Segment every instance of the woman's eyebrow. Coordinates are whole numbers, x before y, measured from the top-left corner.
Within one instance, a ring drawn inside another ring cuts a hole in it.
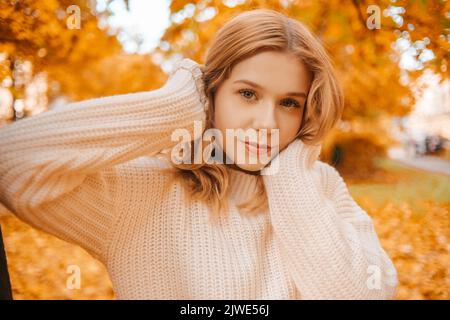
[[[252,86],[257,88],[263,90],[264,88],[258,84],[251,81],[249,80],[241,79],[233,82],[233,83],[237,83],[242,82],[240,83],[245,83]],[[284,95],[291,96],[296,96],[304,98],[307,98],[307,94],[303,92],[289,92]]]

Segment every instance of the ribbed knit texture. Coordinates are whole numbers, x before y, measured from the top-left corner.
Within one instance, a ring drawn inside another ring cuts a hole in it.
[[[257,189],[256,176],[232,169],[228,218],[221,217],[218,225],[208,223],[211,210],[203,202],[186,202],[186,192],[177,181],[165,196],[163,187],[169,176],[160,169],[170,166],[169,160],[159,155],[161,151],[176,145],[169,138],[174,129],[184,128],[193,134],[193,120],[206,120],[207,101],[202,92],[201,73],[192,60],[184,59],[175,68],[165,85],[157,90],[88,100],[67,105],[0,128],[0,202],[21,220],[37,228],[82,247],[106,266],[118,299],[392,299],[398,282],[394,265],[380,245],[370,218],[352,199],[342,178],[334,168],[318,160],[318,150],[297,140],[279,154],[280,168],[276,174],[263,176],[269,199],[269,211],[250,216],[238,212],[236,205],[253,196]],[[381,283],[380,289],[370,289],[367,284],[370,265],[380,269]]]

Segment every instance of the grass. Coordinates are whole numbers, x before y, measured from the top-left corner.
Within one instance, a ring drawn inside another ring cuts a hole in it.
[[[424,202],[429,201],[438,204],[446,204],[450,202],[450,177],[442,174],[432,173],[408,167],[394,160],[387,158],[376,158],[375,163],[377,167],[384,170],[390,174],[391,181],[384,183],[374,183],[369,181],[349,184],[349,189],[352,195],[356,198],[369,197],[377,207],[384,206],[386,203],[391,202],[396,205],[400,205],[405,202],[410,204],[414,211],[421,211]]]

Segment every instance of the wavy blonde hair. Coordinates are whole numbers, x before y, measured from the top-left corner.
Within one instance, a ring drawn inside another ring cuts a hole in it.
[[[320,41],[300,22],[274,10],[268,9],[255,9],[240,13],[231,18],[218,32],[207,54],[206,63],[202,67],[205,93],[209,104],[204,130],[214,127],[214,96],[220,86],[229,76],[234,66],[241,61],[263,51],[270,50],[295,54],[305,65],[313,75],[312,81],[303,113],[303,120],[296,138],[300,138],[305,144],[316,144],[321,142],[326,135],[336,124],[342,115],[343,107],[343,93],[334,73],[331,61]],[[167,170],[173,175],[168,184],[180,179],[188,194],[188,200],[201,200],[211,205],[214,220],[228,211],[227,198],[229,194],[229,182],[230,168],[225,164],[175,164],[171,162],[173,167]],[[240,211],[247,214],[255,214],[268,208],[268,200],[261,175],[257,177],[258,193],[246,201],[237,205]],[[191,141],[191,150],[194,150],[194,141]]]

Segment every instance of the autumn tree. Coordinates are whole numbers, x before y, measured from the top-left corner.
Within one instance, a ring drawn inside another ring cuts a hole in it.
[[[91,62],[120,51],[121,47],[114,35],[109,35],[106,29],[101,29],[98,24],[102,14],[93,11],[91,6],[96,2],[83,0],[74,1],[64,0],[59,1],[53,0],[12,0],[0,2],[0,79],[2,86],[8,88],[15,99],[23,99],[28,84],[32,81],[34,76],[43,71],[47,73],[49,83],[57,83],[61,81],[77,81],[77,76],[84,67]],[[13,119],[17,118],[17,109],[13,114]]]
[[[171,17],[172,25],[166,31],[158,51],[169,59],[174,55],[179,54],[204,62],[206,53],[205,49],[210,45],[215,33],[228,19],[242,11],[260,8],[274,9],[306,24],[321,40],[333,59],[337,73],[343,85],[345,93],[345,107],[341,125],[341,132],[350,131],[354,135],[358,132],[378,141],[376,146],[391,143],[383,126],[388,117],[406,115],[411,109],[415,101],[410,85],[421,73],[423,69],[430,68],[448,78],[447,66],[449,45],[448,38],[448,21],[449,3],[444,1],[395,1],[379,0],[374,3],[363,0],[329,0],[325,1],[263,0],[198,0],[194,1],[174,0],[171,3]],[[416,63],[416,69],[408,70],[401,66],[401,53],[398,49],[399,44],[410,46],[409,55]],[[429,61],[423,57],[431,52],[435,57]],[[385,148],[373,148],[378,152]]]

